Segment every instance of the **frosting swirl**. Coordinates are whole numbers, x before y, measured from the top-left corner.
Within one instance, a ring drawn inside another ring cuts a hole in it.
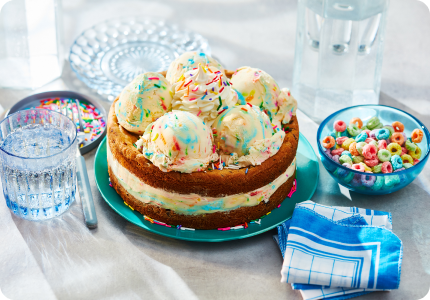
[[[220,113],[224,110],[234,106],[238,101],[238,94],[231,86],[229,79],[220,71],[213,67],[203,66],[200,64],[197,68],[185,73],[178,82],[172,85],[172,90],[174,94],[171,107],[175,110],[181,110],[189,112],[201,118],[207,125],[211,126]]]

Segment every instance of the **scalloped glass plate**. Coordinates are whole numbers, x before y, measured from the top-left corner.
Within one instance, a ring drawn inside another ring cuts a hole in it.
[[[115,190],[115,189],[109,186],[109,178],[107,162],[106,143],[106,137],[100,144],[95,157],[94,165],[96,184],[102,196],[109,205],[120,215],[132,223],[154,233],[172,238],[191,241],[204,242],[218,242],[245,238],[260,234],[274,228],[289,219],[292,215],[296,203],[302,202],[310,199],[316,190],[319,174],[319,163],[315,153],[312,147],[304,136],[300,133],[297,155],[297,169],[296,173],[297,185],[297,190],[291,197],[284,200],[279,208],[272,210],[271,213],[261,220],[260,224],[252,223],[245,229],[223,231],[217,230],[197,230],[193,231],[181,230],[150,223],[144,219],[143,215],[138,212],[132,210],[125,205],[123,200]]]
[[[167,70],[171,62],[181,54],[187,51],[195,51],[204,52],[210,55],[210,48],[207,40],[199,34],[181,29],[177,26],[164,21],[142,20],[135,18],[123,18],[115,20],[111,20],[100,23],[84,31],[75,41],[71,48],[69,59],[72,69],[85,84],[110,101],[114,100],[128,83],[139,74],[146,72],[157,72]]]

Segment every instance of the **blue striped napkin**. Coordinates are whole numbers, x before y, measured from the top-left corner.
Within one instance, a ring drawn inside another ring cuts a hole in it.
[[[311,201],[306,201],[296,205],[292,218],[278,227],[278,234],[275,238],[284,257],[284,261],[281,273],[283,282],[291,283],[293,288],[299,290],[305,300],[316,299],[347,299],[374,291],[384,291],[398,288],[400,281],[400,276],[402,253],[402,242],[392,231],[391,213],[351,207],[331,207],[318,204]]]

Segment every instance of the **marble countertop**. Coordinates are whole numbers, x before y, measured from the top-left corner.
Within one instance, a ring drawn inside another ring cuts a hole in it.
[[[44,222],[32,222],[21,220],[10,213],[4,201],[0,199],[0,290],[10,299],[295,299],[301,299],[301,295],[287,284],[280,283],[281,254],[272,238],[274,230],[247,239],[221,243],[199,243],[168,239],[149,232],[128,222],[111,209],[101,197],[94,180],[94,166],[95,149],[85,156],[99,221],[98,230],[89,230],[84,226],[82,210],[77,200],[63,217]],[[228,69],[249,65],[261,68],[273,76],[281,87],[291,86],[296,22],[296,1],[265,0],[232,0],[108,1],[63,0],[64,43],[66,50],[83,30],[103,20],[133,15],[165,19],[200,33],[208,38],[213,52]],[[320,176],[317,190],[311,200],[327,205],[354,206],[391,212],[393,217],[393,230],[405,244],[400,289],[364,295],[360,299],[421,299],[428,293],[430,285],[430,215],[428,211],[430,196],[430,165],[407,187],[393,195],[374,197],[342,192],[320,163]],[[430,13],[423,3],[413,0],[391,0],[387,24],[380,103],[404,109],[422,120],[426,125],[430,127],[430,61],[427,56],[430,45]],[[19,100],[31,94],[51,90],[74,90],[98,98],[76,78],[66,61],[61,78],[37,90],[12,90],[0,89],[0,104],[6,110]],[[299,112],[300,131],[310,142],[316,151],[316,124]],[[111,105],[107,102],[102,102],[106,109]]]

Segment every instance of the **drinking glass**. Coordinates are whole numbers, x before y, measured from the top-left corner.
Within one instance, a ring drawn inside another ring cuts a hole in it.
[[[0,123],[0,164],[3,193],[8,207],[16,215],[27,220],[43,220],[58,216],[67,210],[74,200],[76,192],[76,164],[75,159],[78,148],[77,129],[73,122],[67,117],[54,111],[42,109],[29,109],[16,112],[9,116]]]

